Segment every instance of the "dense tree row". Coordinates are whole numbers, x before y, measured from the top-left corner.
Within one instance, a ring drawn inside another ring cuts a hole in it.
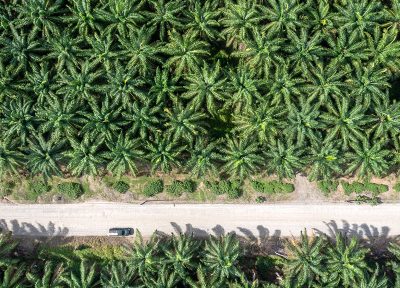
[[[2,173],[14,172],[45,175],[77,175],[110,172],[114,174],[135,173],[137,164],[150,163],[153,171],[160,170],[167,172],[175,167],[201,176],[211,172],[234,177],[244,177],[262,172],[277,174],[281,177],[293,177],[297,171],[304,171],[313,179],[356,173],[361,177],[382,176],[397,169],[399,160],[400,105],[396,98],[400,63],[400,44],[398,37],[400,18],[400,0],[383,1],[369,0],[209,0],[205,1],[135,0],[11,0],[0,2],[0,169]]]
[[[311,237],[304,233],[300,239],[287,241],[283,251],[277,255],[268,255],[262,251],[250,250],[248,244],[240,244],[237,238],[231,234],[219,237],[212,237],[206,241],[198,240],[185,235],[162,238],[155,236],[148,242],[144,242],[139,233],[133,245],[125,247],[124,255],[114,259],[82,250],[58,249],[42,247],[36,256],[18,254],[15,249],[17,244],[5,235],[0,235],[0,287],[7,288],[33,287],[38,288],[84,288],[104,287],[123,288],[135,287],[160,288],[189,287],[194,288],[246,288],[279,288],[321,287],[328,288],[346,287],[375,288],[400,287],[400,245],[390,244],[388,250],[381,254],[373,253],[366,243],[362,244],[354,238],[347,238],[338,233],[335,240],[323,236]]]

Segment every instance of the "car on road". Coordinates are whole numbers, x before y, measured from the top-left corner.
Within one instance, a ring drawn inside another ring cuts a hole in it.
[[[132,228],[110,228],[109,231],[108,236],[128,236],[133,235],[134,231]]]

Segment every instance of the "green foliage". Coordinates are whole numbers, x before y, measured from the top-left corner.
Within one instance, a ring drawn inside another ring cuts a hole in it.
[[[334,192],[337,190],[339,183],[338,181],[326,180],[322,180],[324,181],[318,181],[317,186],[318,184],[318,188],[326,195],[330,195],[329,194]],[[346,188],[348,189],[347,186]]]
[[[183,181],[176,180],[172,180],[174,181],[169,185],[166,188],[166,192],[171,195],[179,197],[180,196],[184,193],[192,193],[195,191],[196,187],[196,183],[193,181],[189,179],[187,179]]]
[[[252,179],[251,184],[254,190],[258,192],[267,194],[282,193],[291,193],[293,192],[295,188],[293,184],[289,183],[285,183],[280,181],[276,181],[276,180],[266,182],[253,180]]]
[[[143,189],[143,194],[148,197],[151,197],[156,195],[157,194],[162,193],[164,189],[164,185],[162,180],[160,179],[155,179],[157,180],[152,180],[145,184],[144,188]]]
[[[2,181],[0,184],[0,197],[5,197],[11,195],[16,185],[14,181]]]
[[[394,191],[399,192],[400,192],[400,182],[397,182],[393,187]]]
[[[237,180],[231,180],[233,181],[226,180],[222,180],[220,181],[214,182],[206,181],[205,184],[207,188],[211,190],[211,192],[215,194],[216,195],[220,195],[227,194],[229,198],[233,199],[238,198],[240,197],[242,193],[241,188],[242,184],[241,181]]]
[[[266,198],[263,196],[258,196],[255,200],[256,203],[262,203],[266,201]]]
[[[84,192],[81,184],[76,182],[64,182],[57,185],[57,189],[59,193],[68,197],[71,199],[76,199],[83,195]]]
[[[397,0],[320,0],[204,0],[119,0],[99,1],[77,0],[14,0],[0,6],[0,176],[11,174],[43,177],[46,181],[53,176],[116,175],[156,172],[190,172],[198,178],[208,174],[242,180],[250,176],[268,173],[283,178],[294,178],[297,173],[305,173],[311,181],[330,180],[334,177],[355,175],[367,182],[374,176],[383,177],[397,168],[399,158],[400,108],[396,86],[400,76],[399,5]]]
[[[363,183],[359,182],[355,182],[349,183],[342,181],[341,184],[346,195],[349,195],[353,193],[360,194],[364,192],[370,192],[374,195],[378,195],[382,193],[386,192],[390,189],[387,185],[368,182]]]
[[[112,188],[116,190],[118,192],[122,194],[126,193],[129,189],[130,188],[129,184],[124,181],[120,180],[121,181],[117,181],[112,184]]]
[[[51,190],[51,186],[47,183],[43,181],[32,180],[28,182],[28,190],[26,195],[28,200],[33,200],[34,202],[37,198],[39,196]]]

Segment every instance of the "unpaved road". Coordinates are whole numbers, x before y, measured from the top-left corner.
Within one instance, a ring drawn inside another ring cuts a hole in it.
[[[400,235],[400,204],[384,204],[377,206],[341,204],[278,204],[256,205],[204,204],[147,204],[143,205],[112,203],[85,203],[79,204],[12,205],[8,204],[0,204],[0,227],[6,230],[11,230],[16,235],[39,236],[94,236],[107,235],[109,227],[131,227],[139,229],[146,238],[156,230],[169,234],[173,232],[193,232],[199,236],[210,234],[219,234],[234,231],[240,235],[246,235],[253,238],[274,236],[298,236],[303,228],[325,232],[332,230],[343,230],[352,232],[364,237],[383,237]]]

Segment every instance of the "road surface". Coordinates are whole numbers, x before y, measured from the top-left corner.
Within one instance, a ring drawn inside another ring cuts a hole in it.
[[[108,229],[112,227],[131,227],[139,229],[144,237],[148,237],[156,230],[166,233],[177,232],[192,232],[199,237],[209,234],[217,235],[233,231],[240,235],[246,235],[253,238],[272,236],[298,236],[302,229],[321,231],[328,234],[330,230],[342,230],[357,234],[364,237],[383,237],[400,235],[400,204],[384,204],[376,206],[341,204],[271,204],[263,205],[199,204],[147,204],[143,205],[114,203],[84,203],[80,204],[60,204],[26,205],[0,204],[0,227],[6,230],[11,230],[16,235],[39,236],[92,236],[107,235]]]

